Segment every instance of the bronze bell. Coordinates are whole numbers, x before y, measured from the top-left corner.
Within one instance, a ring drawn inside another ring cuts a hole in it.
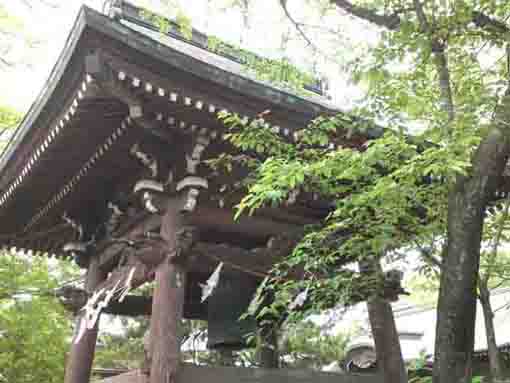
[[[221,349],[238,350],[247,347],[247,337],[256,331],[256,322],[252,319],[239,320],[239,318],[247,309],[256,291],[259,282],[257,278],[237,271],[225,270],[221,275],[220,279],[212,294],[207,300],[208,322],[208,340],[207,347],[210,349]]]

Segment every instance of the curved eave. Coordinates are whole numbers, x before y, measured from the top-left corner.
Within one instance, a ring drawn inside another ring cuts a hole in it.
[[[43,88],[10,141],[0,160],[0,190],[5,189],[6,184],[12,179],[13,175],[5,171],[12,166],[19,147],[27,144],[29,133],[34,134],[34,126],[43,126],[48,124],[41,120],[41,116],[47,106],[54,101],[57,87],[62,84],[64,75],[80,41],[83,37],[87,29],[91,29],[122,44],[158,61],[206,81],[215,83],[238,94],[251,98],[255,98],[267,103],[268,107],[275,106],[297,114],[304,124],[314,117],[322,113],[335,113],[339,112],[330,105],[282,90],[268,84],[240,74],[227,71],[209,63],[160,43],[151,38],[97,12],[85,6],[80,11],[60,56]]]
[[[82,11],[85,15],[88,25],[94,29],[108,36],[157,60],[205,80],[213,82],[249,97],[253,97],[267,101],[269,104],[278,105],[290,110],[294,110],[304,113],[316,114],[327,112],[341,112],[337,107],[319,97],[297,94],[269,83],[251,77],[246,74],[232,71],[228,68],[218,65],[222,62],[213,59],[220,56],[189,44],[189,51],[185,52],[161,43],[146,35],[111,19],[85,6]]]
[[[86,12],[83,8],[80,11],[58,59],[42,89],[24,117],[19,126],[9,141],[9,143],[0,157],[0,191],[5,188],[6,183],[10,181],[9,177],[4,174],[6,169],[12,161],[16,151],[23,143],[29,133],[38,122],[43,110],[51,100],[59,84],[60,84],[65,71],[75,51],[75,49],[87,25]]]

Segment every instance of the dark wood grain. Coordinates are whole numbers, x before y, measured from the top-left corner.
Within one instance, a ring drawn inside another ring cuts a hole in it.
[[[94,328],[86,331],[78,343],[73,343],[67,361],[65,376],[65,383],[88,383],[90,379],[92,364],[93,362],[98,331],[99,319]],[[106,275],[99,269],[99,260],[94,257],[89,266],[86,279],[86,288],[88,292],[92,291],[105,279]],[[82,317],[77,318],[77,327],[78,329]]]

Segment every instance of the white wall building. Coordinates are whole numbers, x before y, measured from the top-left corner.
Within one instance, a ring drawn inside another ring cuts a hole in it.
[[[394,316],[401,343],[402,352],[405,360],[410,361],[424,355],[433,355],[434,349],[436,322],[436,309],[432,306],[419,306],[402,299],[393,305]],[[373,348],[373,342],[365,303],[358,305],[344,315],[342,319],[333,326],[332,333],[340,332],[357,326],[361,329],[359,335],[354,338],[350,347],[351,352],[357,349],[367,355],[367,346]],[[491,297],[492,308],[495,312],[494,323],[496,331],[496,337],[498,345],[510,344],[510,333],[507,329],[510,324],[510,288],[493,290]],[[475,335],[475,351],[485,350],[487,346],[484,320],[481,306],[478,302]],[[371,354],[375,357],[375,353]]]

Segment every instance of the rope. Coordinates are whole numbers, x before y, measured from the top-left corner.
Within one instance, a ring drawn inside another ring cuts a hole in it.
[[[230,267],[236,270],[240,271],[244,273],[253,275],[254,276],[263,278],[270,277],[272,276],[269,274],[253,270],[250,270],[243,267],[239,265],[229,261],[226,261],[214,255],[208,254],[201,254],[209,258],[213,259],[218,262],[221,262]]]

